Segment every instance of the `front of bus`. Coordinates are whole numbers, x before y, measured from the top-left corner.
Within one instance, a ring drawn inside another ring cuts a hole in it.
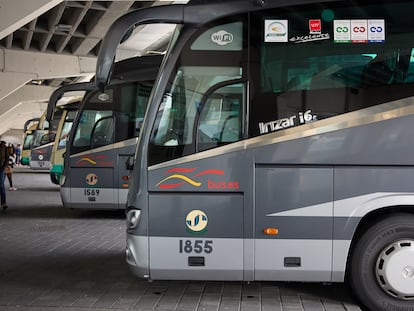
[[[241,1],[213,2],[208,4],[170,5],[140,10],[127,15],[116,22],[105,38],[98,61],[96,83],[102,89],[108,84],[112,61],[115,53],[116,45],[130,26],[162,22],[178,25],[170,43],[150,98],[143,126],[135,155],[134,164],[127,202],[127,239],[126,256],[127,262],[134,274],[140,277],[156,279],[161,277],[176,278],[189,278],[192,271],[186,264],[177,275],[175,263],[168,267],[163,264],[162,256],[157,256],[159,252],[169,252],[176,243],[168,245],[163,242],[168,241],[173,227],[167,229],[166,224],[159,226],[153,220],[157,218],[156,209],[151,209],[151,197],[158,201],[158,195],[163,196],[159,191],[152,189],[156,185],[149,186],[148,179],[152,180],[157,173],[149,175],[149,166],[158,162],[153,159],[169,157],[168,145],[172,151],[178,142],[173,129],[163,128],[163,121],[167,115],[160,116],[159,109],[160,103],[167,111],[170,95],[165,93],[174,85],[179,82],[175,76],[177,58],[186,43],[197,31],[200,25],[224,16],[261,8],[257,1]],[[204,93],[209,87],[209,83],[223,84],[223,88],[215,95],[222,96],[220,92],[224,90],[237,93],[234,99],[221,106],[225,110],[218,120],[224,122],[239,107],[238,100],[243,97],[237,92],[245,92],[241,83],[242,73],[237,64],[242,58],[241,24],[230,20],[226,31],[219,27],[210,30],[195,43],[195,50],[203,50],[205,45],[209,45],[213,53],[227,50],[237,56],[229,62],[235,63],[234,67],[219,67],[224,70],[218,75],[213,70],[205,71],[200,67],[195,67],[193,73],[201,77],[205,74],[210,80],[205,82],[203,88]],[[199,256],[190,256],[188,264],[201,271],[197,278],[208,279],[243,279],[243,242],[239,239],[233,257],[238,257],[236,265],[226,259],[227,253],[224,247],[210,255],[216,263],[205,268]],[[148,142],[154,138],[153,123],[157,123],[158,134],[170,138],[160,148],[159,152],[152,150],[152,159],[148,160]],[[165,213],[166,219],[174,217],[174,228],[185,223],[186,216],[201,219],[205,218],[194,209],[193,213],[188,211],[189,206],[173,216],[170,211]],[[239,208],[241,202],[236,193],[240,190],[236,181],[228,183],[228,200],[234,201]],[[210,143],[223,145],[239,139],[239,134],[232,133],[219,138],[225,143],[217,142],[217,137],[211,137]],[[201,243],[197,242],[196,249],[200,248],[203,253],[210,254],[212,250],[210,238]],[[180,240],[181,250],[180,258],[186,258],[187,240]],[[239,236],[241,227],[236,228],[242,219],[238,216],[238,221],[226,228],[228,232],[234,228]],[[221,174],[222,170],[205,169],[203,174]],[[188,237],[198,232],[190,229],[184,233]],[[228,273],[219,266],[226,261]],[[169,115],[179,114],[178,110],[170,110]],[[156,187],[164,192],[168,187],[169,181],[166,187]],[[211,125],[206,123],[205,128],[208,133]],[[219,193],[216,199],[219,205],[221,195]],[[216,34],[213,41],[209,40],[213,33]],[[229,37],[234,31],[234,41]],[[232,81],[232,86],[227,87],[228,81]],[[216,216],[224,221],[219,212]],[[163,198],[157,204],[164,204]],[[158,239],[159,233],[164,238]],[[176,175],[180,175],[180,171],[176,171]],[[168,202],[168,192],[165,198]],[[197,68],[201,70],[197,74]],[[213,116],[214,112],[208,115]]]

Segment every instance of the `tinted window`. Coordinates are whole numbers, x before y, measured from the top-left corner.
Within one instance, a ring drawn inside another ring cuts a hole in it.
[[[245,98],[245,84],[243,83],[246,72],[243,67],[243,60],[245,56],[245,24],[241,21],[234,18],[231,22],[208,25],[196,33],[181,52],[176,68],[170,78],[170,82],[158,111],[157,118],[153,128],[149,151],[149,163],[153,164],[162,162],[226,144],[239,140],[243,135],[243,125],[244,111],[242,102]],[[222,126],[230,126],[231,122],[236,127],[234,136],[227,133]]]
[[[350,7],[348,2],[326,3],[323,8],[319,5],[265,11],[253,14],[252,25],[261,25],[252,29],[252,59],[250,63],[253,67],[255,92],[251,102],[250,136],[256,136],[315,121],[413,95],[413,59],[412,55],[414,24],[410,22],[410,11],[414,10],[414,5],[411,1],[379,3]]]
[[[141,127],[145,114],[150,94],[153,86],[153,82],[141,82],[143,83],[129,84],[131,85],[120,86],[120,91],[119,103],[115,107],[117,119],[116,122],[115,141],[120,141],[138,136],[140,132]]]
[[[93,144],[92,139],[92,135],[96,128],[97,123],[102,122],[99,120],[104,120],[109,117],[113,117],[113,97],[114,89],[109,89],[104,92],[106,93],[97,92],[86,95],[77,124],[72,144],[71,153],[76,153],[91,149]],[[112,137],[112,132],[107,134]]]

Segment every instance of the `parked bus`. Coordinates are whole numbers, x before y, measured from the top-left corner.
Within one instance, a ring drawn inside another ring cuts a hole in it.
[[[29,164],[31,169],[36,170],[50,170],[50,159],[53,145],[54,141],[54,137],[53,133],[49,129],[49,122],[46,118],[46,113],[43,113],[39,120],[36,130],[34,132],[33,140],[30,152],[30,157]]]
[[[136,150],[127,203],[127,262],[136,275],[150,279],[256,280],[338,282],[348,280],[361,303],[371,310],[414,310],[414,156],[412,145],[414,128],[414,25],[412,21],[413,1],[379,1],[244,0],[240,1],[205,1],[143,9],[129,13],[115,22],[105,37],[97,63],[96,82],[101,89],[110,81],[110,68],[120,39],[131,27],[160,22],[178,24],[166,54],[152,93]]]
[[[24,125],[23,132],[24,133],[22,150],[21,155],[21,164],[24,165],[29,165],[30,161],[30,152],[33,142],[34,135],[35,131],[37,128],[40,118],[33,118],[28,120],[27,120]]]
[[[125,163],[134,153],[142,122],[151,90],[162,60],[162,56],[157,55],[134,58],[116,63],[114,71],[114,78],[103,93],[96,88],[94,83],[79,85],[69,85],[62,91],[67,92],[72,90],[89,89],[83,99],[71,129],[64,160],[63,174],[60,182],[61,186],[61,195],[64,207],[73,208],[96,209],[125,209],[126,199],[129,183],[129,170]],[[53,105],[54,100],[50,100],[49,106]],[[96,90],[90,89],[91,84]]]
[[[66,151],[66,145],[68,138],[70,130],[82,99],[82,97],[76,97],[63,104],[58,106],[54,109],[53,116],[50,118],[51,122],[51,131],[55,133],[55,139],[52,147],[51,156],[50,174],[51,180],[55,184],[59,185],[60,178],[63,172],[64,155]]]

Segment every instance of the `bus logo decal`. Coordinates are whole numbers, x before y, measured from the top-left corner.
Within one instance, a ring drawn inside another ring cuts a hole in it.
[[[207,232],[206,231],[206,230],[208,222],[208,218],[206,214],[203,211],[199,210],[192,210],[187,214],[186,219],[186,224],[187,228],[190,232],[191,233],[198,233],[198,234]]]
[[[273,121],[265,122],[259,122],[259,128],[260,134],[266,134],[270,132],[273,132],[300,125],[309,123],[317,120],[317,116],[313,114],[311,110],[307,110],[306,112],[300,112],[296,115],[293,115],[287,118],[284,118]]]
[[[286,20],[265,20],[265,42],[288,42],[288,21]]]
[[[215,170],[211,169],[202,171],[192,176],[191,178],[179,173],[191,173],[195,171],[195,168],[174,168],[166,171],[167,175],[171,173],[173,174],[163,179],[155,185],[161,189],[169,189],[176,188],[182,186],[187,183],[195,187],[200,187],[203,183],[193,179],[200,176],[207,175],[223,175],[225,171],[219,170]],[[169,181],[175,179],[181,180],[177,183],[165,183]]]
[[[88,185],[93,186],[97,184],[98,180],[98,179],[97,175],[93,173],[89,173],[88,176],[87,174],[85,180]]]
[[[219,30],[221,31],[216,32],[211,35],[211,41],[221,46],[223,46],[229,44],[233,42],[233,35],[230,33],[224,30]]]
[[[310,34],[321,34],[322,28],[321,24],[321,20],[319,19],[312,19],[310,20],[309,21],[309,28]]]

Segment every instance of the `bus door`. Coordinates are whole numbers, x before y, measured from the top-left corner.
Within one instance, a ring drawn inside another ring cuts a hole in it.
[[[59,123],[55,139],[55,143],[53,147],[51,158],[51,181],[56,184],[60,184],[60,178],[63,172],[64,155],[66,151],[66,147],[69,135],[72,125],[78,111],[76,110],[63,109],[61,119]]]
[[[246,242],[244,238],[251,236],[251,219],[246,211],[251,209],[245,203],[245,187],[251,185],[252,171],[245,153],[231,153],[224,145],[240,140],[243,134],[243,120],[246,88],[244,83],[240,82],[240,68],[222,68],[182,67],[177,76],[181,77],[172,93],[165,96],[160,108],[149,151],[149,159],[150,163],[176,158],[172,164],[149,166],[149,241],[150,277],[156,279],[164,278],[218,280],[243,280],[245,265],[251,265],[245,256]],[[213,80],[229,80],[210,85]],[[190,88],[184,89],[188,81],[192,83]],[[204,91],[206,96],[197,98]],[[167,253],[169,260],[164,260]]]
[[[333,220],[334,166],[327,160],[340,140],[319,135],[317,127],[312,131],[305,125],[343,113],[353,95],[349,88],[336,78],[336,71],[362,61],[360,55],[347,55],[345,47],[333,44],[324,39],[317,43],[311,40],[303,40],[300,44],[282,43],[271,37],[271,30],[285,23],[289,25],[291,34],[299,34],[309,29],[309,20],[300,18],[294,13],[274,9],[252,13],[251,25],[263,25],[251,34],[250,41],[257,54],[251,54],[252,74],[251,79],[252,83],[249,120],[249,136],[256,137],[247,148],[254,150],[255,184],[255,280],[330,281],[332,277],[333,263],[333,246],[334,224]],[[280,20],[273,19],[277,14],[281,15]]]
[[[115,144],[114,148],[117,153],[117,163],[115,171],[114,187],[118,189],[115,193],[115,199],[120,209],[125,208],[129,185],[130,171],[132,167],[127,166],[127,162],[131,163],[134,156],[138,137],[140,133],[146,110],[149,96],[151,92],[153,84],[152,80],[129,83],[125,83],[117,86],[117,91],[119,95],[117,99],[117,103],[114,107],[114,112],[116,117],[115,132]]]

